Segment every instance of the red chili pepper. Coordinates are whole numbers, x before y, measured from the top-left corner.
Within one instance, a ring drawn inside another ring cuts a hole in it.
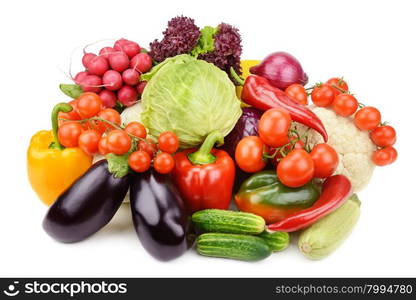
[[[199,210],[211,208],[222,209],[228,209],[232,196],[232,192],[235,175],[235,165],[233,160],[225,151],[212,148],[217,141],[219,145],[223,143],[223,137],[217,130],[208,135],[199,150],[189,149],[178,153],[174,155],[175,165],[173,172],[173,178],[182,196],[189,211],[194,212]]]
[[[282,231],[291,232],[299,230],[308,226],[335,210],[345,202],[351,194],[352,190],[351,184],[348,178],[343,175],[335,175],[326,179],[323,185],[320,198],[316,201],[312,207],[299,211],[276,223],[268,225],[268,229],[274,231]]]
[[[267,79],[256,75],[250,75],[245,80],[241,96],[241,99],[245,102],[260,110],[269,110],[267,109],[278,107],[286,109],[290,114],[293,120],[311,128],[321,134],[325,142],[327,142],[328,136],[324,126],[319,118],[310,110],[306,107],[297,103],[281,90],[271,85]]]

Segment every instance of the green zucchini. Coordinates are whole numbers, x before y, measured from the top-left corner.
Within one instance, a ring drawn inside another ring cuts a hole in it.
[[[206,233],[199,236],[197,240],[197,244],[196,248],[198,253],[205,256],[227,258],[248,261],[255,261],[264,259],[271,254],[271,250],[265,241],[261,238],[256,236],[236,234],[218,233]]]
[[[252,234],[254,235],[259,234],[265,230],[265,222],[263,218],[251,213],[239,212],[226,210],[212,209],[207,209],[196,212],[192,215],[192,220],[195,226],[203,232],[235,233],[236,234]]]
[[[330,214],[324,217],[303,231],[300,235],[298,243],[298,246],[303,255],[310,259],[315,260],[325,258],[338,248],[350,233],[357,222],[360,214],[360,202],[356,194],[354,194],[339,208]]]
[[[286,232],[272,232],[270,233],[266,231],[265,231],[258,235],[258,236],[262,238],[268,245],[270,249],[274,252],[281,251],[287,248],[288,247],[290,238],[288,233]]]

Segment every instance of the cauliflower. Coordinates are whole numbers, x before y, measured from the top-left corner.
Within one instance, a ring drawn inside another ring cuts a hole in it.
[[[324,125],[328,134],[328,144],[334,148],[337,152],[339,157],[339,164],[335,174],[342,174],[349,178],[352,184],[354,193],[362,190],[370,181],[375,166],[371,160],[372,152],[377,149],[370,139],[368,132],[360,131],[354,124],[351,118],[339,116],[332,110],[325,108],[313,106],[309,108],[320,118]],[[308,144],[312,147],[316,144],[324,142],[320,134],[313,130],[308,130],[306,135]],[[300,124],[296,123],[295,127],[301,135],[305,134],[308,128]]]

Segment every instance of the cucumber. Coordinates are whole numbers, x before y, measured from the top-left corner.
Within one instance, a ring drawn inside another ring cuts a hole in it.
[[[236,234],[250,234],[254,235],[259,234],[265,230],[265,220],[261,217],[251,213],[239,212],[226,210],[212,209],[207,209],[196,212],[192,215],[192,220],[195,226],[203,232],[235,233]]]
[[[303,231],[300,235],[298,243],[298,246],[303,255],[310,259],[316,260],[324,258],[328,256],[338,248],[350,233],[357,222],[360,214],[360,202],[356,194],[354,194],[339,208],[330,214],[324,217]]]
[[[271,254],[271,250],[265,241],[261,238],[256,236],[236,234],[218,233],[206,233],[199,236],[197,240],[197,246],[196,248],[198,253],[205,256],[225,258],[249,261],[255,261],[264,259]]]
[[[287,248],[288,247],[290,238],[288,233],[286,232],[272,232],[270,233],[266,231],[265,231],[258,235],[258,236],[262,238],[268,245],[270,249],[274,252],[281,251]]]

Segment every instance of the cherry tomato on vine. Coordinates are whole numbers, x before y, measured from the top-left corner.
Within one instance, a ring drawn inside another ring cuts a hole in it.
[[[78,145],[78,139],[82,132],[83,132],[83,128],[81,124],[78,122],[65,122],[65,123],[61,125],[58,129],[58,138],[60,143],[65,147],[77,147]]]
[[[295,100],[298,103],[303,105],[307,105],[308,103],[308,97],[305,88],[300,84],[291,84],[285,89],[285,93]]]
[[[160,152],[162,153],[158,153],[154,159],[153,164],[154,169],[159,173],[164,174],[170,173],[173,170],[175,162],[171,154],[164,152]]]
[[[355,124],[360,130],[369,131],[373,130],[380,124],[381,120],[381,114],[379,110],[377,108],[368,106],[361,109],[355,114],[354,118],[354,122]]]
[[[127,133],[122,130],[117,129],[109,132],[107,136],[107,142],[108,148],[110,152],[115,154],[120,155],[127,153],[130,150],[132,142],[130,137]]]
[[[338,165],[339,161],[338,154],[332,147],[325,143],[321,143],[314,146],[310,154],[311,157],[314,163],[314,178],[326,178],[332,175],[336,169]]]
[[[105,155],[109,153],[110,152],[108,148],[108,141],[107,136],[104,136],[103,138],[102,136],[98,144],[98,151],[101,155]]]
[[[99,113],[102,107],[102,102],[100,97],[96,93],[88,92],[84,92],[77,100],[77,111],[79,115],[82,119],[89,118],[93,117]]]
[[[136,172],[143,172],[147,171],[150,167],[151,162],[151,158],[147,152],[140,150],[136,151],[135,151],[130,154],[128,159],[128,163],[131,169],[132,169]]]
[[[78,113],[77,110],[77,100],[73,100],[69,102],[68,102],[72,107],[73,108],[72,111],[68,112],[69,113],[59,112],[58,117],[58,124],[59,126],[63,124],[65,121],[65,120],[80,120],[81,118]],[[66,119],[64,120],[60,120],[62,119]]]
[[[102,110],[98,113],[98,117],[115,124],[115,125],[120,126],[121,122],[121,118],[119,113],[114,109],[110,108],[107,108]],[[102,121],[101,123],[99,120],[99,126],[103,126],[106,129],[113,130],[111,129],[116,129],[115,127],[108,123]]]
[[[86,154],[92,155],[98,152],[98,148],[99,142],[101,138],[101,133],[95,130],[90,129],[81,133],[78,139],[78,147],[82,149]]]
[[[101,121],[95,120],[89,120],[89,121],[82,124],[83,128],[86,130],[94,130],[102,134],[105,132],[106,128],[102,123]]]
[[[125,126],[125,131],[130,134],[138,138],[146,138],[147,134],[146,129],[141,123],[134,121],[129,123],[128,123],[126,127]]]
[[[305,147],[305,145],[303,141],[299,139],[295,136],[290,136],[290,138],[289,139],[293,142],[283,148],[283,153],[287,154],[291,151],[295,149],[304,149]],[[276,167],[280,160],[283,156],[281,154],[279,150],[271,160],[272,164]],[[276,151],[277,148],[272,148],[267,152],[271,155],[273,155]]]
[[[397,150],[394,147],[390,146],[385,148],[384,147],[384,151],[385,151],[389,153],[391,158],[391,162],[389,163],[394,163],[396,160],[398,156]]]
[[[370,137],[374,144],[380,147],[385,147],[392,146],[396,141],[396,133],[395,129],[391,126],[387,125],[382,125],[384,126],[380,126],[375,129],[370,133]]]
[[[326,82],[334,89],[335,96],[336,95],[343,93],[342,91],[344,91],[344,93],[348,91],[349,89],[348,84],[341,78],[335,77],[330,79]],[[341,92],[340,89],[342,90]]]
[[[313,177],[314,173],[314,163],[309,153],[302,149],[295,149],[280,161],[277,167],[277,175],[280,181],[285,185],[289,187],[299,187],[305,184],[310,181]]]
[[[138,148],[148,153],[151,158],[153,158],[158,149],[157,145],[150,139],[145,139],[147,140],[141,140],[140,139]]]
[[[354,96],[350,94],[340,94],[335,97],[335,98],[332,104],[333,109],[337,114],[341,116],[346,117],[350,116],[355,113],[358,107],[358,102]]]
[[[161,133],[158,139],[158,145],[160,150],[164,152],[172,154],[176,152],[178,150],[179,146],[179,141],[177,136],[175,133],[168,131]]]
[[[280,108],[273,108],[266,111],[262,116],[259,121],[258,130],[259,136],[264,143],[269,146],[274,147],[279,147],[284,145],[288,143],[289,141],[288,133],[291,125],[291,117],[289,113],[285,110]]]
[[[322,107],[327,107],[331,105],[335,97],[335,93],[334,88],[332,88],[330,84],[326,83],[321,83],[323,84],[319,84],[313,88],[311,95],[312,102],[317,106]]]
[[[238,166],[244,171],[250,173],[258,172],[264,168],[266,164],[266,161],[263,157],[263,153],[265,146],[262,140],[257,136],[247,136],[240,140],[236,148],[235,155],[235,159]]]
[[[378,166],[383,166],[391,164],[397,159],[398,153],[397,155],[397,150],[393,147],[389,146],[389,147],[384,148],[374,151],[372,157],[372,161]]]

